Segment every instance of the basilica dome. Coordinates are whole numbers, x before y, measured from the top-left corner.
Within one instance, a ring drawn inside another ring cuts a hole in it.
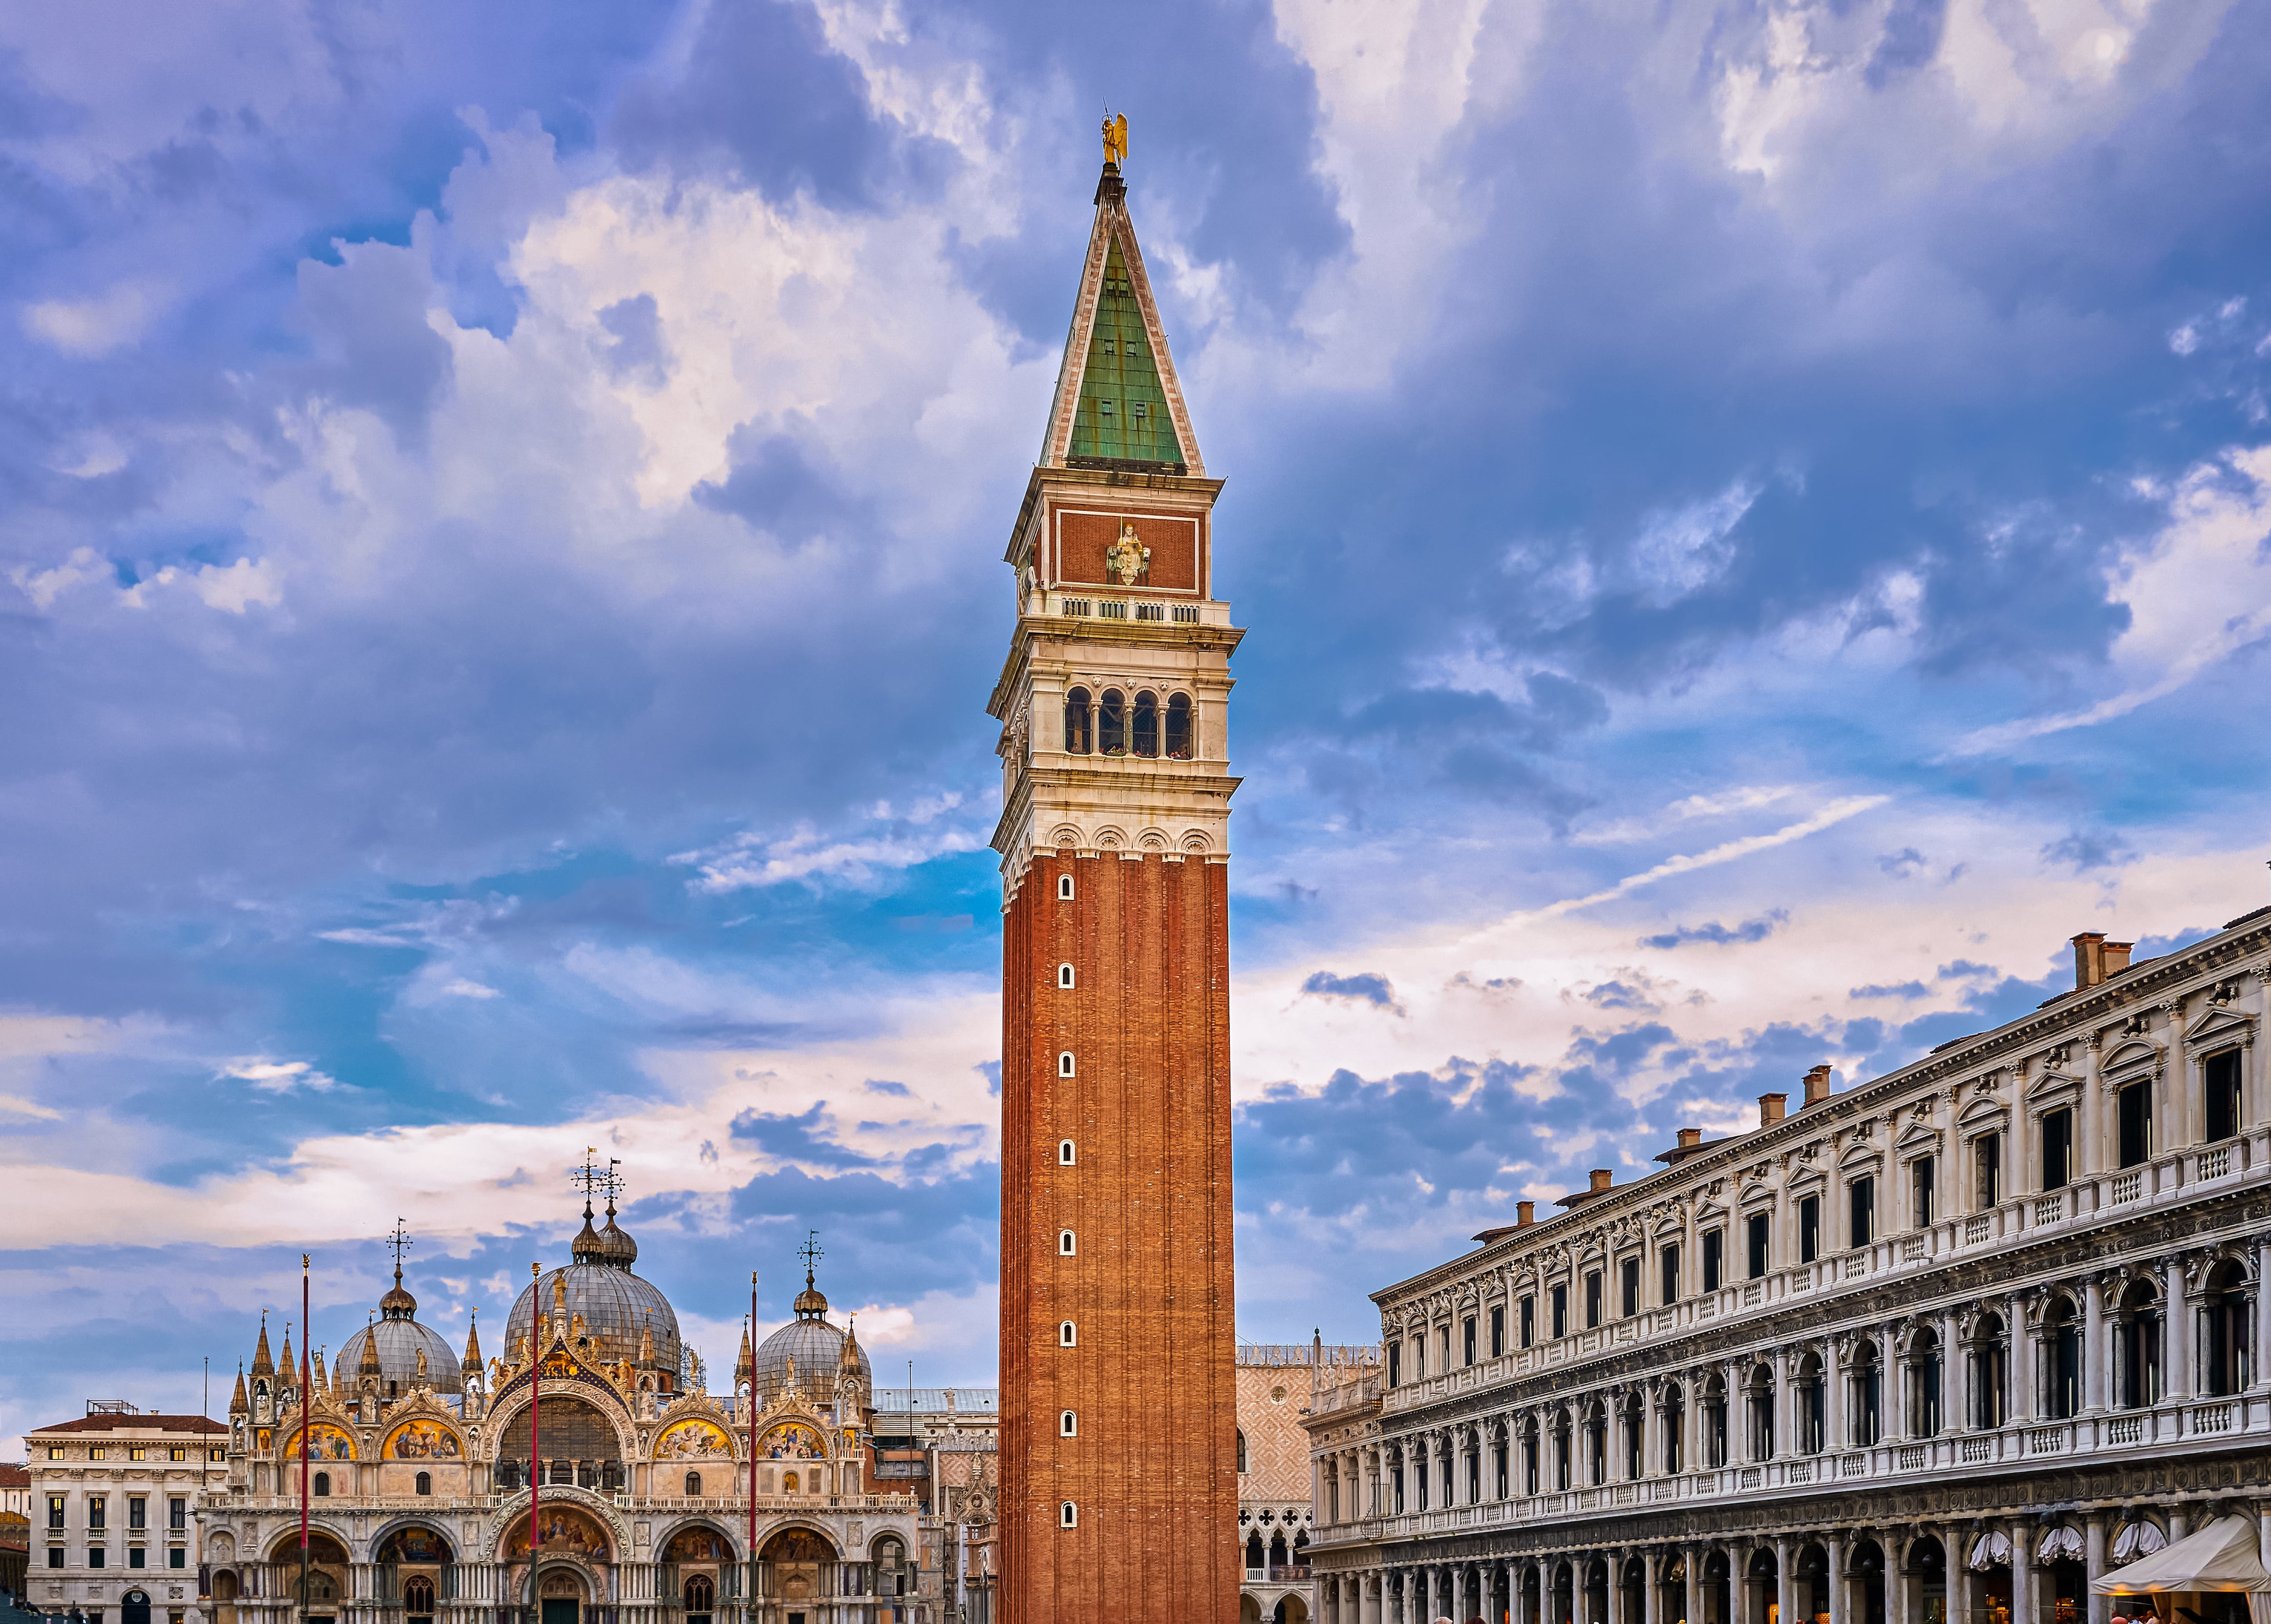
[[[408,1394],[421,1379],[438,1394],[460,1395],[463,1384],[459,1357],[436,1331],[415,1321],[416,1300],[402,1285],[401,1267],[398,1262],[393,1287],[380,1300],[380,1319],[353,1334],[344,1345],[332,1367],[335,1388],[354,1393],[366,1367],[366,1349],[373,1350],[383,1395],[393,1397]],[[418,1355],[425,1353],[427,1368],[422,1379],[418,1373]]]
[[[833,1392],[848,1342],[863,1391],[872,1391],[872,1370],[867,1356],[854,1337],[828,1322],[828,1301],[816,1287],[808,1270],[805,1288],[794,1301],[795,1318],[769,1336],[756,1350],[752,1362],[752,1384],[759,1406],[771,1402],[787,1382],[792,1360],[800,1388],[809,1397]]]
[[[557,1313],[568,1316],[571,1342],[578,1315],[587,1345],[578,1351],[594,1363],[628,1363],[668,1374],[665,1388],[674,1384],[681,1367],[681,1337],[674,1309],[659,1288],[631,1271],[638,1252],[635,1240],[617,1225],[611,1203],[604,1229],[594,1230],[587,1204],[583,1228],[571,1245],[571,1264],[547,1272],[521,1293],[511,1312],[507,1329],[507,1357],[517,1360],[522,1341],[534,1325],[539,1304],[547,1322]]]

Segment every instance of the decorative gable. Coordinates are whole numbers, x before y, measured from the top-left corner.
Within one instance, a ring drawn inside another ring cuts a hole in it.
[[[2111,1081],[2118,1077],[2126,1082],[2140,1072],[2148,1072],[2157,1077],[2163,1067],[2164,1051],[2161,1045],[2141,1037],[2126,1039],[2114,1046],[2105,1055],[2101,1063],[2101,1075]]]
[[[2187,1051],[2196,1053],[2215,1050],[2235,1045],[2252,1046],[2254,1020],[2227,1007],[2212,1007],[2185,1028],[2183,1041]]]

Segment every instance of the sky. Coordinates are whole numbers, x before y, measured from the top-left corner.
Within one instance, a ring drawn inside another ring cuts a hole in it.
[[[561,1261],[581,1216],[567,1171],[592,1151],[621,1160],[642,1261],[711,1366],[729,1368],[752,1268],[764,1327],[786,1318],[806,1233],[886,1382],[992,1384],[998,1259],[998,770],[986,706],[1014,613],[1002,548],[1038,447],[1089,227],[1102,109],[1128,115],[1129,200],[1218,503],[1217,586],[1239,622],[1232,873],[1240,1338],[1373,1340],[1369,1292],[1458,1253],[1517,1202],[1642,1175],[1682,1125],[1732,1132],[1820,1062],[1849,1088],[2071,985],[2070,935],[2092,929],[2163,952],[2271,899],[2263,811],[2271,545],[2271,9],[2217,0],[1170,0],[1135,8],[998,0],[607,0],[607,4],[97,0],[0,14],[0,1448],[101,1397],[214,1408],[311,1254],[316,1342],[334,1351],[376,1305],[398,1217],[421,1318],[451,1337],[501,1322],[532,1259]]]

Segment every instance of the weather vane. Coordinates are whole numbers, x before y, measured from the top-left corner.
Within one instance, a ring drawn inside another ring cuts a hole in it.
[[[815,1263],[824,1256],[824,1250],[816,1240],[817,1230],[808,1230],[808,1240],[799,1249],[799,1255],[802,1257],[807,1266],[808,1287],[813,1285]]]
[[[397,1225],[385,1240],[394,1253],[397,1279],[400,1278],[405,1252],[415,1243],[408,1237],[404,1219],[398,1216]]]
[[[1102,138],[1106,164],[1114,166],[1124,163],[1128,149],[1128,123],[1124,114],[1114,116],[1106,107],[1102,125]]]

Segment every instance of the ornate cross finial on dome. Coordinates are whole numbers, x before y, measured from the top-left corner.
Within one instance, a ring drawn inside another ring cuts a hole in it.
[[[807,1264],[806,1287],[794,1300],[793,1310],[798,1320],[825,1320],[828,1306],[826,1297],[817,1290],[815,1284],[815,1265],[825,1254],[817,1240],[817,1230],[808,1230],[808,1240],[797,1250]]]
[[[414,1243],[408,1236],[404,1220],[398,1217],[397,1224],[386,1240],[395,1257],[394,1285],[382,1298],[379,1305],[381,1315],[391,1320],[414,1318],[417,1300],[402,1285],[404,1253]]]

